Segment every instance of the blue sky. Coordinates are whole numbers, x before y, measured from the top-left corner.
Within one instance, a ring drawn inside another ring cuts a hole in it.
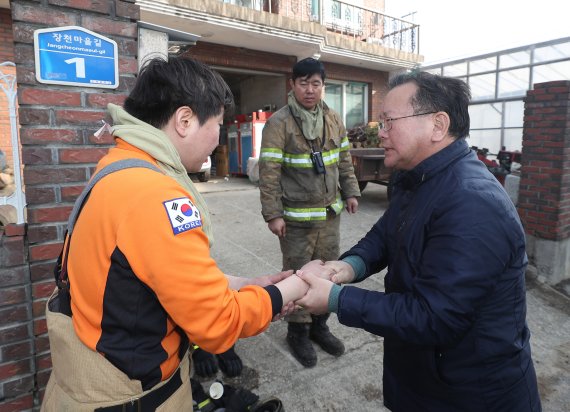
[[[570,37],[570,0],[540,0],[536,2],[511,0],[385,0],[386,13],[395,17],[400,17],[411,12],[416,12],[412,21],[420,25],[420,52],[425,58],[424,64],[466,57],[564,37]]]

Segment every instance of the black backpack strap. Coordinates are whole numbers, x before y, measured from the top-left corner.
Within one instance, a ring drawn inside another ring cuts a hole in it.
[[[106,176],[117,171],[129,168],[147,168],[162,173],[158,167],[146,161],[138,159],[125,159],[110,164],[99,171],[88,183],[81,194],[76,201],[68,220],[67,232],[71,235],[76,221],[81,210],[91,190],[97,182]]]
[[[92,178],[85,187],[81,194],[77,199],[68,220],[68,226],[64,240],[64,246],[59,256],[54,270],[54,274],[57,285],[63,295],[60,300],[60,312],[71,315],[69,293],[69,285],[67,271],[67,260],[72,232],[78,217],[92,189],[96,183],[106,176],[117,171],[130,168],[147,168],[162,173],[158,167],[150,162],[138,159],[124,159],[110,164],[103,168],[95,175]],[[67,247],[65,247],[65,240],[67,240]]]

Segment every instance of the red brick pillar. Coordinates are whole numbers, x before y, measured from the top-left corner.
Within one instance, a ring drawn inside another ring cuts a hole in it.
[[[33,398],[34,409],[38,409],[50,372],[51,364],[44,310],[47,298],[54,289],[52,269],[62,246],[68,215],[76,198],[91,175],[96,162],[104,155],[113,142],[108,133],[96,139],[93,134],[106,116],[105,108],[108,102],[122,104],[134,82],[137,69],[139,6],[134,5],[134,0],[110,0],[88,1],[77,0],[49,1],[12,0],[10,4],[13,29],[15,60],[17,73],[20,134],[24,180],[27,204],[27,235],[23,255],[28,257],[27,297],[30,311],[27,318],[19,320],[29,333],[28,337],[21,336],[21,343],[31,342],[31,349],[26,353],[21,351],[12,353],[13,368],[0,364],[0,370],[9,371],[10,377],[0,375],[0,379],[11,379],[13,383],[21,381],[20,392],[3,392],[4,397],[0,397],[0,410],[12,410],[8,405],[20,399],[26,399],[26,404],[13,410],[32,409],[27,397]],[[57,85],[39,84],[35,77],[33,34],[35,29],[77,25],[114,40],[118,46],[120,85],[116,90]],[[19,368],[20,364],[30,364],[29,368]]]
[[[534,89],[527,92],[525,103],[522,164],[518,208],[527,236],[527,249],[530,261],[536,268],[538,274],[551,284],[555,284],[569,277],[570,271],[570,105],[570,80],[534,84]]]
[[[25,225],[12,224],[0,228],[0,360],[0,393],[2,397],[0,403],[0,411],[15,411],[30,410],[34,405],[33,390],[35,385],[33,347],[34,343],[30,328],[32,305],[26,244],[25,233]]]

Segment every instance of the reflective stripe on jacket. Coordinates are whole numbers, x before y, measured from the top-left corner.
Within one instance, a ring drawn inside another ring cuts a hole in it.
[[[304,154],[300,154],[284,153],[282,150],[273,148],[261,148],[260,159],[262,161],[272,161],[288,165],[289,167],[308,168],[313,168],[313,164],[310,153]],[[349,145],[348,138],[344,137],[341,141],[341,148],[322,152],[323,162],[327,166],[338,164],[340,160],[340,152],[348,150]]]
[[[303,222],[314,221],[322,221],[326,220],[327,214],[327,207],[317,208],[294,208],[284,207],[284,219],[291,221]],[[341,213],[343,206],[343,201],[339,197],[336,202],[329,206],[337,215]]]
[[[343,204],[342,199],[361,196],[353,169],[346,132],[338,114],[324,105],[325,124],[324,129],[325,142],[318,138],[311,142],[306,140],[286,105],[269,119],[264,128],[259,161],[260,179],[260,191],[263,217],[267,221],[277,217],[282,217],[290,222],[309,224],[317,224],[326,220],[327,207],[331,207],[338,215],[342,210]],[[314,169],[311,153],[313,151],[321,151],[326,174],[318,174]]]

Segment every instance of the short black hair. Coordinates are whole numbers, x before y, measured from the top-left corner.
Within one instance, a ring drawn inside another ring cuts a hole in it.
[[[456,139],[465,138],[469,135],[470,123],[468,108],[471,97],[470,87],[463,81],[455,78],[436,75],[425,71],[414,70],[409,72],[398,74],[390,80],[389,87],[390,90],[398,86],[411,82],[417,85],[418,89],[416,93],[412,98],[411,104],[414,110],[414,114],[425,112],[437,112],[441,111],[447,113],[450,118],[449,134]]]
[[[299,61],[293,66],[293,70],[292,79],[294,81],[298,78],[307,78],[312,76],[315,74],[320,74],[321,78],[324,83],[326,75],[323,63],[313,58],[306,58]]]
[[[232,111],[234,106],[234,99],[229,87],[219,74],[204,64],[188,57],[171,57],[167,62],[162,58],[155,58],[148,61],[141,70],[137,78],[136,84],[125,101],[124,108],[131,115],[159,129],[166,125],[177,109],[183,106],[189,106],[197,116],[200,125],[204,124],[210,118],[218,115],[224,110],[228,112]]]

